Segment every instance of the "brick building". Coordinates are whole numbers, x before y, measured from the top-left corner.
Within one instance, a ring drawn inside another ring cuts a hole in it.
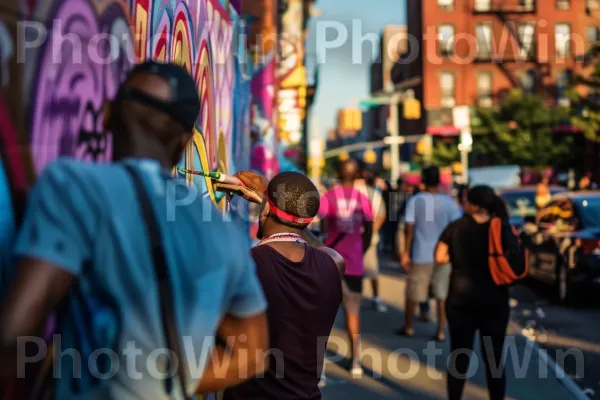
[[[521,87],[524,91],[540,93],[552,104],[567,102],[563,92],[572,76],[583,71],[583,56],[591,44],[600,40],[599,0],[407,0],[408,36],[416,39],[409,43],[409,50],[394,68],[392,75],[396,84],[420,75],[423,82],[414,88],[424,107],[422,126],[430,134],[446,135],[459,133],[452,126],[452,108],[461,105],[492,107],[506,91],[514,87]]]
[[[425,133],[448,140],[459,133],[453,122],[453,109],[458,106],[470,106],[493,107],[510,88],[521,87],[525,92],[541,94],[549,105],[568,104],[565,92],[573,76],[587,72],[583,62],[584,56],[591,45],[600,42],[600,0],[407,0],[408,49],[392,69],[392,79],[396,84],[422,78],[413,88],[423,106],[422,119],[417,121],[400,120],[400,131],[409,123],[414,133]],[[574,167],[582,172],[591,172],[595,181],[600,181],[600,144],[588,142],[582,155],[582,164]]]

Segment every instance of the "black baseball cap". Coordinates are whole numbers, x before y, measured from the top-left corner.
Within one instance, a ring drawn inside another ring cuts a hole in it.
[[[182,125],[188,131],[192,131],[200,112],[200,101],[195,82],[191,75],[181,66],[171,63],[161,63],[150,60],[135,66],[129,73],[124,83],[120,88],[117,98],[139,102],[163,112],[167,114]],[[132,77],[141,73],[148,73],[159,76],[167,81],[171,88],[171,99],[166,101],[155,97],[143,91],[132,88],[127,84]]]
[[[427,166],[422,171],[422,180],[423,184],[429,187],[436,186],[440,185],[440,172],[439,167],[435,166]]]

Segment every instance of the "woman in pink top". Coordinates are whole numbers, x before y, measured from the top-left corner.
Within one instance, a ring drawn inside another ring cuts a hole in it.
[[[360,345],[359,341],[360,329],[360,320],[359,313],[364,270],[363,261],[363,256],[371,241],[372,232],[373,212],[368,197],[355,187],[355,181],[358,175],[358,164],[351,159],[342,163],[339,172],[341,183],[327,192],[321,200],[319,215],[323,222],[323,232],[327,233],[325,245],[334,249],[345,259],[346,269],[344,280],[344,307],[348,332],[352,346],[352,360],[351,371],[353,376],[358,377],[362,376],[362,369],[360,365]]]

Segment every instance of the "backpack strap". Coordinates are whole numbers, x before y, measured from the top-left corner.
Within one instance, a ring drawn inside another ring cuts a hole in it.
[[[177,372],[180,382],[184,400],[191,400],[187,393],[187,377],[184,370],[185,360],[182,356],[180,340],[177,332],[176,323],[174,315],[173,293],[165,252],[163,247],[161,234],[152,205],[151,200],[143,183],[138,171],[132,166],[126,164],[125,167],[133,182],[135,187],[149,237],[152,260],[159,292],[160,311],[164,336],[169,350],[177,357],[179,366]],[[169,358],[168,371],[168,376],[165,380],[165,390],[172,399],[173,388],[172,369],[171,361]]]
[[[327,247],[331,248],[335,250],[335,248],[347,234],[344,232],[340,232],[331,243]]]
[[[502,219],[495,217],[490,220],[488,249],[489,253],[488,259],[490,271],[492,278],[497,285],[508,285],[519,279],[520,277],[516,275],[513,269],[506,258],[502,244]]]

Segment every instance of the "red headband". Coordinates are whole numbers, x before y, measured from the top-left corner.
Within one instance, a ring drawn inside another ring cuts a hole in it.
[[[308,224],[312,222],[314,218],[310,218],[298,217],[290,214],[278,208],[270,198],[267,191],[265,191],[265,196],[270,206],[270,212],[271,212],[280,219],[289,222],[301,224]]]

